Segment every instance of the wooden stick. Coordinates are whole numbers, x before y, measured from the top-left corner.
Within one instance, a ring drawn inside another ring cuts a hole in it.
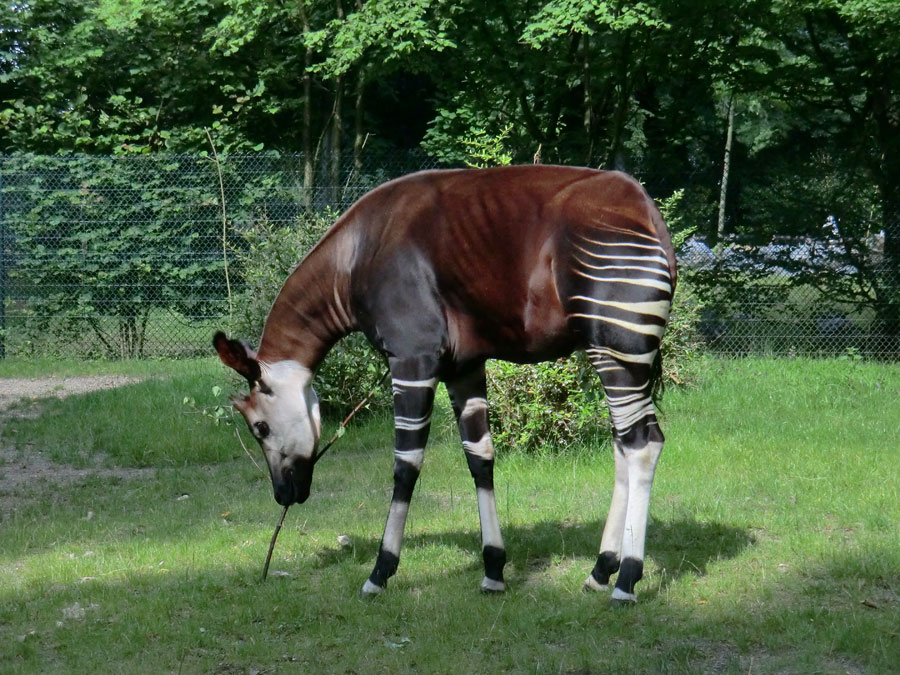
[[[276,540],[289,507],[289,505],[285,506],[277,523],[271,539],[266,558],[262,576],[262,581],[266,580],[269,567]]]

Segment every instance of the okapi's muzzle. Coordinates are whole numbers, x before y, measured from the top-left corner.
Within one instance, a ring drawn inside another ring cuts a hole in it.
[[[276,476],[273,472],[272,479],[274,497],[277,503],[282,506],[289,506],[296,503],[303,504],[308,498],[310,493],[314,462],[310,459],[298,459],[293,466],[281,471],[281,476]]]

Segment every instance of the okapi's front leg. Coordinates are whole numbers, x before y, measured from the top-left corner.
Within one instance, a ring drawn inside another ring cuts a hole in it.
[[[391,366],[395,422],[394,487],[392,499],[375,567],[362,589],[363,596],[381,593],[385,588],[388,580],[397,570],[409,505],[424,460],[424,449],[428,436],[437,378],[433,376],[434,368],[425,368],[420,361],[400,361],[391,359]]]
[[[497,514],[493,482],[494,450],[489,430],[485,372],[483,365],[471,373],[446,385],[448,389],[456,416],[469,469],[475,483],[480,520],[485,575],[481,583],[481,590],[485,592],[501,592],[505,590],[503,570],[506,560],[506,555]]]

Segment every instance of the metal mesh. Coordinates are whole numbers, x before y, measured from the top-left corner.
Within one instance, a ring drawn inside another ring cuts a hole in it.
[[[23,155],[0,158],[0,350],[11,356],[51,355],[133,357],[208,354],[211,332],[225,324],[229,294],[239,302],[260,302],[245,295],[239,254],[247,244],[243,234],[262,219],[274,226],[296,227],[310,211],[342,211],[368,190],[394,177],[436,165],[436,161],[418,153],[368,154],[359,162],[348,155],[337,173],[323,163],[306,167],[301,155],[193,156],[54,157]],[[870,226],[856,236],[838,213],[822,219],[820,237],[727,238],[715,246],[698,236],[686,241],[679,254],[683,288],[698,309],[700,333],[709,348],[728,355],[755,353],[829,355],[855,353],[885,358],[900,357],[897,316],[900,312],[900,274],[885,252],[884,232]]]
[[[878,232],[853,243],[830,232],[820,237],[774,237],[764,244],[736,237],[724,238],[718,246],[711,247],[701,238],[691,238],[679,252],[681,274],[694,296],[699,296],[700,314],[698,328],[708,348],[727,355],[766,354],[828,356],[842,355],[894,359],[900,356],[900,333],[897,329],[900,297],[900,273],[884,254],[884,232]]]

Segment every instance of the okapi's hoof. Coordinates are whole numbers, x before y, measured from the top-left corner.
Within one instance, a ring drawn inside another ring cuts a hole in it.
[[[611,597],[610,605],[615,608],[624,607],[629,607],[635,605],[637,601],[636,595],[632,593],[628,593],[618,588],[614,588]]]
[[[602,584],[595,579],[592,574],[587,577],[582,588],[583,592],[609,592],[609,584]]]
[[[484,577],[480,585],[480,591],[485,594],[492,594],[503,593],[506,589],[505,582],[491,579],[487,577]]]
[[[374,598],[384,592],[385,587],[379,586],[367,579],[360,591],[360,597],[366,599]]]

